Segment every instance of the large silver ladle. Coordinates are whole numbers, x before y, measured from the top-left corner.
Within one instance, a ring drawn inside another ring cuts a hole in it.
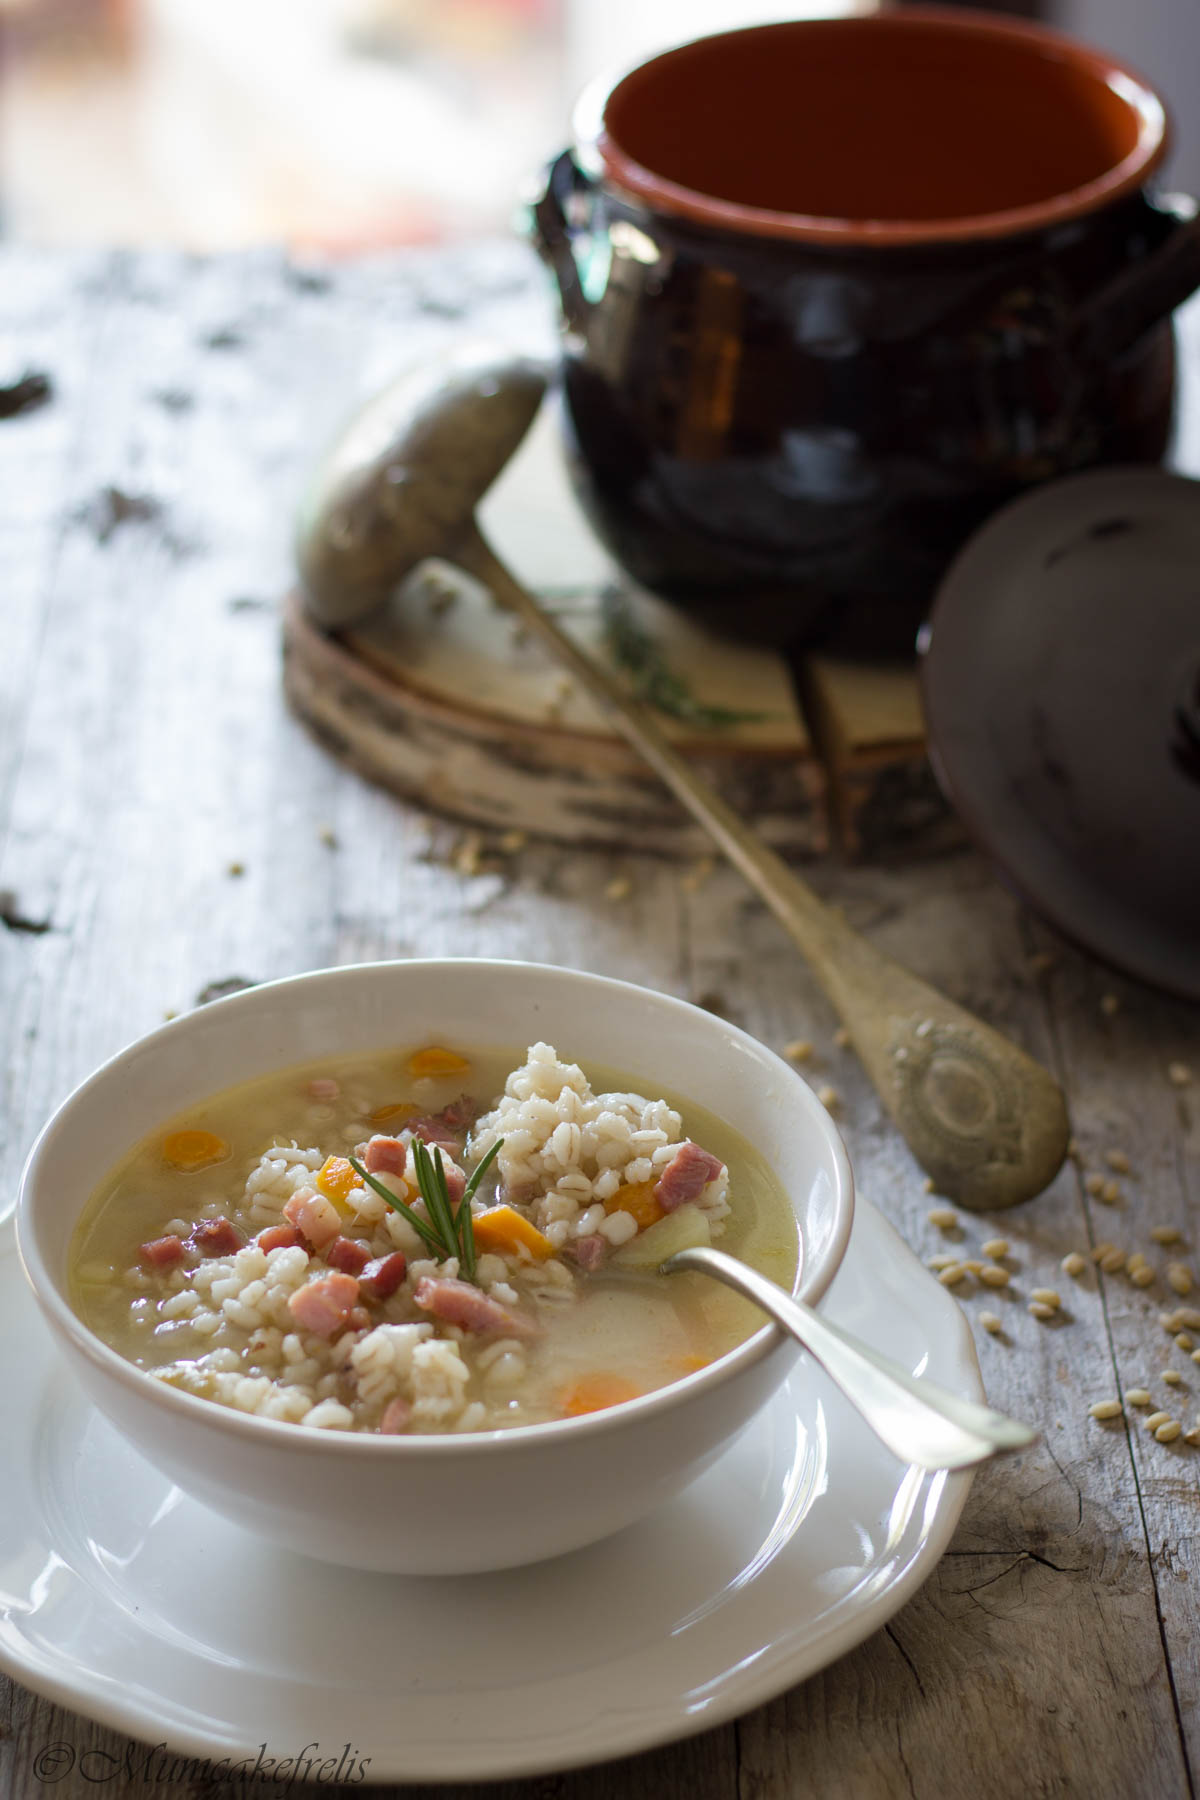
[[[493,553],[476,524],[475,507],[522,440],[543,399],[547,375],[538,363],[486,350],[461,351],[388,389],[353,421],[319,470],[302,513],[296,550],[307,610],[325,628],[342,628],[382,605],[400,582],[428,557],[445,558],[482,582],[574,676],[759,894],[806,958],[845,1025],[882,1101],[937,1191],[973,1210],[1007,1207],[1042,1192],[1062,1165],[1069,1129],[1063,1094],[1047,1071],[1007,1039],[882,953],[818,898],[693,769],[665,737],[651,714],[575,645]]]

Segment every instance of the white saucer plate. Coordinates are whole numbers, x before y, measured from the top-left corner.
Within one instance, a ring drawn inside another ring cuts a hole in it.
[[[534,1775],[622,1755],[706,1729],[760,1704],[836,1659],[882,1625],[927,1577],[948,1543],[969,1491],[970,1475],[926,1474],[892,1459],[819,1371],[802,1359],[775,1401],[709,1472],[664,1510],[590,1550],[493,1576],[415,1579],[336,1569],[278,1549],[201,1508],[148,1466],[70,1387],[9,1249],[0,1254],[0,1353],[9,1376],[0,1395],[0,1518],[0,1666],[38,1693],[151,1743],[215,1761],[308,1755],[314,1765],[351,1747],[359,1780],[466,1780]],[[976,1400],[984,1394],[969,1330],[957,1303],[933,1281],[877,1211],[860,1199],[849,1252],[821,1310],[912,1369]],[[437,1530],[436,1521],[397,1520],[397,1529]]]

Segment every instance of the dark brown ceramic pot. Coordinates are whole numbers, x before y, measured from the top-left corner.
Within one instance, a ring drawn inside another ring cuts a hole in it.
[[[939,573],[976,524],[1027,485],[1092,464],[1160,460],[1171,428],[1174,363],[1169,311],[1200,282],[1200,231],[1189,202],[1153,200],[1144,188],[1166,151],[1163,107],[1144,81],[1109,58],[1053,33],[998,17],[936,8],[868,18],[764,26],[711,37],[657,57],[580,103],[574,146],[554,163],[533,214],[535,236],[557,279],[565,328],[564,389],[567,435],[578,491],[600,536],[635,580],[730,629],[783,643],[825,641],[863,652],[908,650]]]

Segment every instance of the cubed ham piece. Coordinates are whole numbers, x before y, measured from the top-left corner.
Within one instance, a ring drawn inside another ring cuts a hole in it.
[[[303,1189],[288,1200],[283,1209],[284,1218],[297,1229],[314,1249],[320,1249],[340,1235],[341,1223],[338,1212],[329,1200],[309,1189]]]
[[[289,1297],[288,1308],[297,1326],[302,1330],[331,1340],[345,1329],[359,1302],[359,1286],[356,1278],[344,1273],[336,1272],[308,1282]]]
[[[467,1183],[467,1177],[461,1168],[452,1160],[443,1155],[442,1162],[448,1196],[452,1205],[456,1206],[463,1197]]]
[[[467,1176],[454,1159],[455,1146],[441,1143],[426,1139],[426,1143],[435,1166],[437,1160],[434,1154],[435,1147],[439,1152],[442,1168],[445,1178],[448,1197],[452,1205],[456,1206],[463,1196],[467,1183]]]
[[[724,1165],[721,1160],[690,1141],[685,1141],[680,1146],[659,1179],[654,1189],[654,1196],[666,1212],[674,1211],[684,1204],[696,1200],[705,1187],[722,1172]]]
[[[369,1173],[376,1174],[383,1172],[404,1176],[408,1155],[407,1142],[393,1137],[374,1136],[367,1145],[363,1164]]]
[[[151,1267],[158,1268],[170,1267],[182,1259],[185,1249],[184,1241],[177,1234],[169,1234],[160,1238],[143,1243],[140,1247],[140,1260]]]
[[[324,1258],[329,1267],[354,1276],[359,1275],[370,1261],[369,1252],[358,1243],[344,1236],[339,1236],[324,1250]]]
[[[287,1248],[299,1246],[304,1242],[301,1232],[292,1224],[283,1224],[270,1227],[261,1232],[256,1239],[258,1246],[267,1253],[280,1248]]]
[[[451,1130],[462,1133],[470,1128],[479,1112],[479,1104],[477,1100],[464,1091],[457,1099],[449,1103],[435,1116]]]
[[[337,1099],[340,1093],[340,1084],[336,1079],[329,1077],[316,1077],[307,1084],[307,1096],[317,1102],[331,1102]]]
[[[467,1330],[529,1339],[539,1334],[539,1328],[528,1318],[510,1311],[469,1283],[455,1278],[426,1276],[418,1282],[413,1296],[418,1307],[444,1321]]]
[[[389,1402],[382,1415],[378,1429],[381,1434],[397,1434],[406,1430],[411,1414],[410,1403],[399,1396]]]
[[[386,1299],[398,1289],[405,1280],[407,1269],[406,1257],[400,1252],[394,1252],[366,1263],[360,1275],[360,1287],[371,1298],[378,1300]]]
[[[465,1092],[436,1113],[417,1117],[410,1121],[408,1128],[412,1135],[419,1137],[429,1145],[438,1144],[447,1154],[458,1156],[464,1147],[466,1134],[478,1113],[478,1103]]]
[[[409,1127],[413,1136],[421,1139],[431,1151],[435,1146],[441,1149],[444,1157],[453,1157],[460,1153],[462,1147],[461,1140],[442,1126],[434,1118],[421,1118],[412,1120]]]
[[[245,1235],[227,1219],[220,1217],[210,1220],[201,1220],[194,1226],[189,1238],[189,1244],[205,1256],[221,1256],[231,1254],[242,1247],[246,1241]]]
[[[604,1261],[609,1248],[608,1241],[601,1235],[597,1233],[582,1236],[566,1247],[582,1271],[591,1272],[599,1268]]]

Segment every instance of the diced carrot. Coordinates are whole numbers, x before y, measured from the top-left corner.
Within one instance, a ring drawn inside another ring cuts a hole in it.
[[[469,1070],[470,1062],[457,1053],[438,1046],[429,1046],[415,1052],[409,1059],[406,1066],[409,1074],[415,1078],[434,1078],[463,1073]]]
[[[650,1181],[636,1184],[624,1184],[604,1203],[606,1213],[611,1214],[619,1210],[628,1212],[634,1217],[640,1230],[644,1230],[664,1216],[665,1210],[655,1197],[654,1190],[657,1183]]]
[[[579,1378],[564,1388],[559,1395],[564,1416],[576,1417],[610,1407],[639,1396],[642,1390],[625,1377],[609,1374],[595,1374]]]
[[[414,1102],[400,1101],[381,1106],[368,1114],[368,1122],[374,1126],[384,1125],[394,1120],[403,1120],[416,1114],[420,1110]]]
[[[316,1177],[316,1187],[328,1198],[335,1201],[344,1201],[350,1192],[358,1183],[358,1177],[349,1161],[341,1157],[329,1156]]]
[[[174,1167],[183,1171],[194,1171],[225,1160],[231,1153],[231,1146],[216,1134],[201,1130],[183,1130],[166,1135],[162,1143],[162,1153],[165,1160]]]
[[[499,1205],[480,1214],[473,1219],[473,1232],[476,1246],[484,1250],[515,1253],[519,1245],[523,1246],[538,1260],[554,1256],[554,1247],[542,1233],[511,1206]]]

